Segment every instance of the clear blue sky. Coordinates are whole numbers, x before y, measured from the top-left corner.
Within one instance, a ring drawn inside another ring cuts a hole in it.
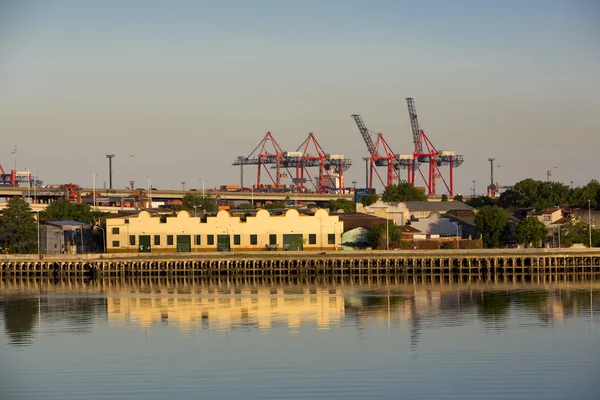
[[[208,186],[239,183],[239,169],[230,165],[237,155],[247,155],[269,130],[285,150],[295,150],[312,131],[327,153],[343,153],[355,162],[345,180],[363,182],[365,146],[350,115],[360,112],[370,130],[381,131],[396,153],[411,153],[412,142],[405,97],[415,98],[421,124],[438,149],[453,149],[465,156],[465,163],[456,173],[457,191],[468,193],[475,179],[480,193],[489,182],[489,156],[498,159],[497,181],[508,185],[527,176],[545,180],[545,171],[554,166],[553,179],[582,185],[597,176],[597,158],[600,145],[600,6],[595,0],[569,1],[224,1],[218,2],[184,1],[159,2],[141,1],[0,1],[0,164],[11,169],[13,144],[19,148],[18,168],[36,170],[46,184],[74,182],[91,187],[91,170],[99,174],[98,186],[108,177],[105,153],[114,153],[115,186],[124,187],[130,179],[130,154],[134,154],[135,186],[145,186],[148,174],[157,188],[178,188],[183,180],[190,187],[200,187],[199,177],[209,181]],[[244,173],[247,184],[256,180],[256,169],[248,167]]]

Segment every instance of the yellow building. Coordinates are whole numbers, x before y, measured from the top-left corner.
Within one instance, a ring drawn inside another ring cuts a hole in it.
[[[106,218],[106,248],[108,253],[169,252],[257,251],[272,250],[311,250],[315,251],[340,249],[341,245],[341,237],[343,230],[343,223],[338,216],[332,216],[324,209],[317,210],[314,215],[300,215],[296,209],[288,209],[284,215],[272,215],[266,210],[259,210],[255,215],[243,217],[233,216],[227,211],[219,211],[216,216],[192,217],[186,210],[170,216],[154,215],[147,211],[142,211],[135,216]]]

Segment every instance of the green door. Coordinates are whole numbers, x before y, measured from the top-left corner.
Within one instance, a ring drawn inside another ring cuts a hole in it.
[[[217,235],[217,251],[222,252],[229,252],[230,250],[230,236],[228,235]]]
[[[286,250],[296,251],[299,250],[303,250],[303,235],[301,234],[284,234],[283,237],[283,249]]]
[[[139,252],[143,253],[147,252],[151,252],[151,247],[150,236],[148,235],[140,235],[139,238],[139,243],[138,241],[139,249],[138,247]]]
[[[177,252],[191,252],[191,236],[189,235],[177,235]]]

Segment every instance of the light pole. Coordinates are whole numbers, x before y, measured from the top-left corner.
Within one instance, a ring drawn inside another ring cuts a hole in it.
[[[451,223],[455,225],[456,229],[456,236],[459,237],[460,237],[459,234],[459,227],[458,223],[454,222],[455,221],[450,221]]]
[[[592,245],[592,241],[591,224],[591,201],[592,200],[588,199],[588,219],[589,227],[588,232],[589,230],[589,246],[591,249]]]
[[[34,173],[34,183],[33,181],[34,189],[34,199],[33,203],[36,204],[37,202],[37,175],[38,171],[36,170]]]
[[[40,217],[40,211],[35,212],[37,213],[37,253],[39,257],[40,255],[40,225],[39,221]]]
[[[113,154],[106,154],[106,158],[108,159],[109,167],[109,189],[111,190],[113,189],[112,174],[112,160],[115,155]]]
[[[365,179],[365,188],[369,188],[369,164],[370,158],[368,157],[362,157],[363,161],[365,161],[365,174],[366,172]]]
[[[93,206],[96,207],[96,176],[99,175],[93,172],[88,172],[92,175],[93,191]]]
[[[571,190],[573,190],[574,186],[573,185],[573,180],[570,181],[571,186]]]
[[[135,184],[134,175],[134,156],[132,153],[130,156],[129,154],[130,164],[130,189],[133,190],[134,190],[134,182]]]
[[[147,201],[148,203],[147,208],[151,208],[151,176],[148,175],[147,178],[148,183],[146,184],[148,185],[147,192]]]
[[[202,181],[202,196],[205,197],[205,183],[209,182],[201,178],[198,179]]]
[[[552,179],[552,170],[558,168],[555,166],[552,167],[547,170],[547,182],[550,182]]]
[[[182,186],[182,190],[185,191],[185,186],[186,182],[184,181],[181,182]]]
[[[203,205],[194,205],[192,206],[194,210],[194,217],[198,216],[197,215],[196,210],[199,206],[200,209],[202,206]]]
[[[476,194],[476,182],[475,180],[471,181],[473,182],[473,196],[477,195]]]
[[[386,250],[389,250],[389,221],[388,210],[388,206],[386,203],[386,210],[385,208],[386,216]]]
[[[101,230],[102,232],[102,245],[103,253],[107,252],[106,251],[105,238],[105,232],[103,228],[99,226],[96,226],[96,228]]]

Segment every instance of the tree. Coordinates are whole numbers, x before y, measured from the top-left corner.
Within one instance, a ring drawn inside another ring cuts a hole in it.
[[[6,249],[9,253],[35,253],[37,250],[37,224],[30,207],[21,197],[13,197],[7,204],[3,214],[2,221],[0,225],[0,242],[3,242]]]
[[[443,194],[441,197],[441,201],[443,202],[447,202],[448,200],[448,196],[447,194]]]
[[[386,187],[382,195],[382,200],[385,202],[397,202],[420,201],[427,201],[427,197],[423,190],[414,187],[411,183],[401,182],[395,185],[393,184]]]
[[[42,218],[64,221],[69,220],[77,221],[86,224],[93,224],[96,219],[106,214],[99,211],[93,211],[89,204],[75,204],[65,199],[60,199],[50,204],[45,210],[40,213]]]
[[[378,198],[379,198],[377,194],[373,193],[368,193],[370,194],[365,195],[361,198],[360,203],[364,205],[362,206],[368,206],[376,202],[377,202]]]
[[[392,221],[381,223],[372,226],[369,230],[368,238],[368,242],[371,247],[375,249],[378,248],[382,248],[386,249],[388,244],[387,236],[389,232],[389,248],[395,248],[402,247],[401,238],[401,231],[397,228]]]
[[[345,199],[331,199],[328,203],[328,207],[331,212],[337,212],[338,210],[342,210],[346,213],[356,213],[356,203],[353,201]]]
[[[544,224],[535,217],[531,216],[521,220],[516,229],[516,238],[519,243],[527,246],[533,244],[536,248],[548,234],[548,230]]]
[[[525,207],[525,199],[524,195],[520,192],[515,190],[509,189],[502,193],[498,199],[496,204],[505,209],[510,209],[514,210],[518,208]]]
[[[475,217],[475,223],[477,230],[482,237],[484,247],[489,248],[496,248],[503,247],[506,240],[508,224],[508,218],[506,213],[502,208],[495,206],[484,206],[480,208]]]
[[[454,196],[453,200],[456,201],[463,202],[464,198],[462,194],[457,194],[459,195]]]
[[[263,208],[268,210],[271,209],[284,209],[286,208],[286,204],[282,201],[273,201],[275,202],[265,203],[263,207]]]
[[[216,212],[218,207],[217,206],[217,201],[211,196],[203,196],[199,194],[193,193],[186,193],[182,199],[181,209],[186,210],[192,212],[194,211],[194,205],[196,208],[196,212]]]
[[[576,221],[572,221],[560,227],[560,236],[561,246],[565,247],[569,247],[575,244],[582,244],[589,247],[590,226],[588,224]],[[591,227],[592,245],[594,247],[600,247],[600,231]]]
[[[489,206],[494,205],[494,200],[486,196],[479,196],[475,197],[472,197],[465,203],[471,207],[478,209],[485,206]]]

